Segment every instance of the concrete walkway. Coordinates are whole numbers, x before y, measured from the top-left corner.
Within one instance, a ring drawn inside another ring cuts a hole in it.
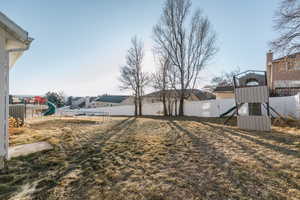
[[[38,143],[33,143],[29,144],[19,145],[14,147],[10,147],[8,152],[9,158],[9,159],[20,156],[25,156],[34,153],[39,152],[45,150],[50,150],[54,147],[47,142],[36,142]]]

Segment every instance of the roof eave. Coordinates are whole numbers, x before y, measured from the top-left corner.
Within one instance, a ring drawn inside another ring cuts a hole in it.
[[[23,29],[18,25],[11,20],[4,14],[1,11],[0,14],[0,25],[3,29],[9,33],[17,40],[29,46],[30,44],[33,40],[34,39],[28,36],[28,32]]]

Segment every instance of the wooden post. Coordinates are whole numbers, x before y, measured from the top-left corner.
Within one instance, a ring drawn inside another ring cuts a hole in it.
[[[4,157],[0,156],[0,170],[4,168],[5,167],[4,162]]]
[[[234,88],[235,100],[236,108],[236,112],[235,112],[238,117],[239,114],[239,110],[237,101],[236,92],[236,86],[237,88],[236,80],[236,76],[233,76],[233,84]]]

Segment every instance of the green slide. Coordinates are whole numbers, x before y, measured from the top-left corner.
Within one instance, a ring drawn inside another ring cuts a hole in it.
[[[55,114],[56,110],[56,108],[55,104],[51,103],[52,102],[47,101],[48,109],[42,114],[45,116],[49,116]]]

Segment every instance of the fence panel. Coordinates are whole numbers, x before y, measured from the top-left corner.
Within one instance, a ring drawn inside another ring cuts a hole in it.
[[[14,118],[22,120],[23,123],[26,119],[29,119],[42,116],[42,111],[43,111],[48,108],[47,107],[46,105],[22,104],[10,104],[9,107],[9,116]]]
[[[25,114],[26,119],[30,119],[33,118],[40,117],[42,116],[42,112],[48,108],[49,107],[45,105],[33,104],[26,104],[26,116]]]
[[[209,117],[219,117],[223,113],[235,106],[235,99],[216,99],[218,100],[196,101],[185,101],[184,108],[184,112],[186,116]],[[278,111],[282,115],[286,116],[290,115],[299,119],[300,117],[300,94],[295,96],[283,97],[274,97],[270,98],[270,105]],[[75,115],[80,113],[84,114],[86,112],[96,112],[106,112],[113,116],[114,115],[125,115],[130,116],[134,115],[134,105],[121,105],[119,106],[105,107],[88,109],[70,110],[62,110],[59,112],[63,115]],[[163,107],[162,103],[150,103],[148,104],[143,104],[143,115],[162,115],[163,111]],[[248,115],[248,104],[246,103],[240,108],[239,113],[241,115]],[[262,109],[263,114],[265,114],[265,109]]]
[[[22,121],[22,123],[24,123],[26,116],[26,110],[25,105],[19,104],[15,104],[17,105],[9,105],[9,116]]]

